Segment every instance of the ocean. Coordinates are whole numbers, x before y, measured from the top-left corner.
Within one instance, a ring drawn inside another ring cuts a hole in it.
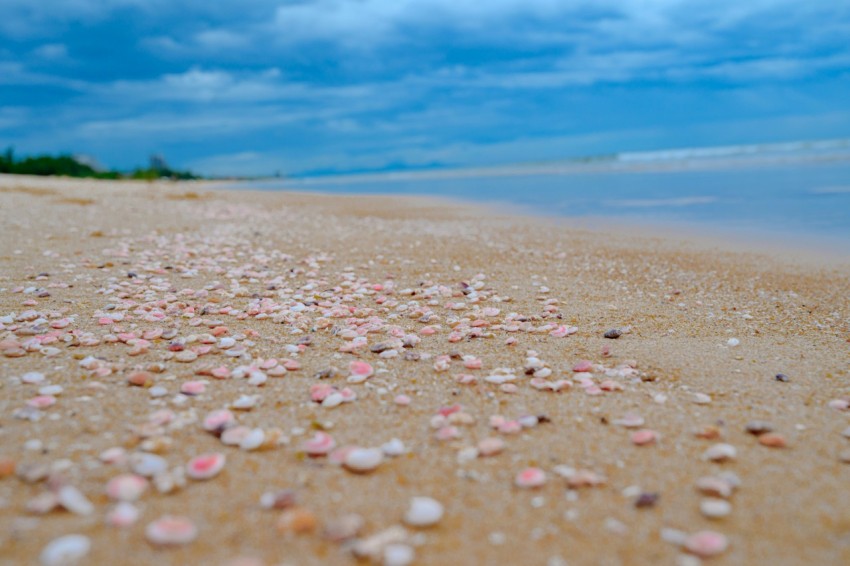
[[[448,197],[494,204],[533,213],[583,219],[586,224],[594,219],[623,220],[636,224],[686,226],[703,231],[722,231],[765,238],[780,237],[792,240],[799,238],[823,242],[850,250],[850,140],[831,140],[824,142],[677,150],[622,154],[604,158],[469,169],[449,169],[344,175],[310,176],[239,183],[238,187],[268,190],[286,190],[352,194],[392,194]]]

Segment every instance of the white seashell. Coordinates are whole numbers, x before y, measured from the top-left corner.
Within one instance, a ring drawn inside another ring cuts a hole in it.
[[[260,428],[254,428],[240,441],[239,445],[240,449],[247,451],[255,450],[261,447],[265,439],[265,432]]]
[[[344,462],[344,466],[351,471],[361,473],[372,471],[378,467],[383,462],[383,454],[381,450],[376,448],[355,448],[350,451],[346,457]]]
[[[85,536],[77,534],[70,534],[52,540],[42,551],[40,555],[40,560],[43,566],[69,566],[78,562],[89,553],[91,546],[91,542],[89,538]]]
[[[86,497],[83,493],[73,486],[66,485],[59,489],[57,493],[59,504],[67,510],[78,515],[88,515],[94,512],[94,506]]]
[[[443,516],[444,512],[443,505],[434,499],[429,497],[412,497],[409,507],[404,517],[404,522],[415,527],[427,527],[432,526],[439,522]]]

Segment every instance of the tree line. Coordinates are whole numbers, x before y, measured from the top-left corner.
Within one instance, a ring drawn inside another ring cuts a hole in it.
[[[129,179],[152,180],[163,178],[186,180],[201,178],[191,172],[171,169],[167,166],[157,167],[137,168],[129,172],[123,172],[115,170],[99,170],[86,163],[82,162],[73,156],[66,154],[56,156],[48,155],[29,156],[17,159],[12,148],[7,148],[0,156],[0,173],[46,176],[60,176],[105,179]]]

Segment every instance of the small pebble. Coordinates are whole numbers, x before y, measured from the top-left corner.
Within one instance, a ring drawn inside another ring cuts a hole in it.
[[[622,332],[619,328],[615,328],[609,330],[605,332],[603,336],[606,338],[611,339],[617,339],[622,336]]]
[[[640,494],[637,498],[634,504],[636,508],[647,508],[654,507],[657,503],[661,496],[657,493],[650,492],[646,492]]]
[[[759,436],[758,440],[761,445],[772,448],[783,448],[787,447],[787,442],[783,436],[777,433],[768,432]]]
[[[775,375],[775,380],[777,381],[784,382],[788,382],[790,378],[786,375],[781,373],[779,373]]]

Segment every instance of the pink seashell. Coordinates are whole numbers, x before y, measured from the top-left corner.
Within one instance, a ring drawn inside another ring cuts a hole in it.
[[[365,379],[373,375],[373,369],[371,365],[366,362],[360,361],[354,361],[350,363],[349,368],[351,375],[360,378]]]
[[[445,417],[455,413],[463,411],[463,406],[459,404],[455,404],[457,405],[447,406],[441,407],[438,411],[439,414]]]
[[[190,381],[182,384],[180,390],[181,394],[192,396],[199,395],[205,391],[205,383],[201,381]]]
[[[620,391],[624,390],[623,385],[618,382],[611,380],[605,380],[598,386],[604,391]]]
[[[712,531],[700,531],[689,536],[686,540],[684,545],[686,550],[695,555],[706,558],[718,555],[726,551],[728,547],[728,540],[723,534]]]
[[[106,490],[107,494],[111,499],[121,501],[136,501],[144,492],[148,486],[148,482],[144,477],[134,474],[122,474],[110,480],[107,485]]]
[[[221,409],[209,413],[204,419],[202,425],[205,430],[215,434],[219,434],[227,428],[236,423],[235,416],[229,410]]]
[[[336,442],[330,434],[323,432],[316,432],[313,438],[302,443],[302,449],[310,456],[314,457],[328,455],[336,446]]]
[[[577,373],[584,372],[591,372],[593,368],[593,363],[587,360],[583,360],[573,366],[572,370]]]
[[[138,509],[133,504],[128,501],[120,501],[107,515],[106,519],[108,524],[112,526],[124,528],[131,526],[138,520],[140,513]]]
[[[514,434],[518,433],[522,430],[522,426],[520,422],[516,420],[508,420],[499,424],[497,427],[498,432],[505,434]]]
[[[252,432],[251,428],[244,426],[233,426],[225,429],[221,434],[221,440],[223,444],[230,446],[239,446],[246,437]]]
[[[460,437],[460,432],[456,427],[452,426],[444,426],[439,429],[436,434],[436,438],[441,441],[444,441],[454,439]]]
[[[332,451],[328,454],[328,461],[334,464],[340,465],[344,464],[345,460],[352,451],[360,447],[354,446],[345,446],[336,449]]]
[[[211,369],[210,371],[210,375],[218,379],[226,379],[230,377],[231,373],[229,369],[223,366],[222,366]]]
[[[505,442],[499,438],[495,437],[489,437],[480,441],[477,448],[480,456],[487,457],[496,455],[502,452],[505,446]]]
[[[411,404],[411,399],[408,395],[401,394],[394,397],[394,404],[401,406],[407,406]]]
[[[49,395],[39,395],[27,401],[27,405],[34,408],[39,409],[44,409],[49,407],[55,404],[57,400],[55,396]]]
[[[546,481],[546,475],[544,471],[539,468],[531,467],[523,470],[517,475],[514,482],[517,487],[524,488],[537,488],[543,486]]]
[[[634,444],[639,446],[646,445],[654,443],[657,439],[657,433],[651,430],[647,429],[643,429],[633,432],[630,439]]]
[[[159,519],[148,524],[145,531],[147,540],[156,545],[180,545],[189,543],[196,539],[198,532],[196,527],[192,521],[185,517],[166,515]]]
[[[318,384],[315,384],[310,387],[310,394],[312,402],[321,402],[332,393],[336,391],[336,388],[328,384],[322,383]]]
[[[192,479],[201,480],[211,479],[220,473],[224,466],[226,461],[224,454],[220,453],[209,453],[194,458],[186,465],[186,475]]]

